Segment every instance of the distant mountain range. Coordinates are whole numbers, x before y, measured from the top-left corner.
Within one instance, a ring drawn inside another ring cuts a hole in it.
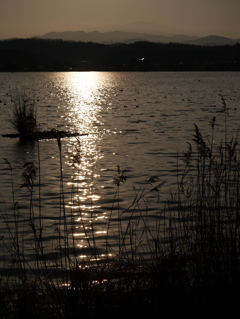
[[[116,31],[106,32],[102,32],[92,31],[94,32],[77,31],[75,32],[67,31],[65,32],[52,32],[44,34],[41,38],[46,39],[58,39],[74,41],[91,42],[99,43],[103,44],[120,43],[133,43],[138,41],[161,42],[167,43],[168,42],[182,42],[186,41],[197,40],[197,37],[183,36],[185,35],[167,36],[154,34],[142,33],[138,32]]]
[[[67,41],[71,41],[92,42],[104,44],[123,43],[132,43],[142,41],[156,42],[169,43],[179,43],[199,45],[203,46],[226,45],[233,45],[237,43],[240,43],[240,39],[232,39],[224,37],[213,35],[208,36],[200,38],[193,36],[177,35],[169,36],[163,35],[138,32],[116,31],[105,32],[91,31],[93,32],[77,31],[66,31],[64,32],[50,32],[38,37],[44,39],[61,39]]]
[[[209,36],[208,36],[192,40],[183,42],[181,43],[190,44],[206,46],[223,45],[233,45],[237,43],[240,43],[240,38],[238,39],[232,39],[224,37],[212,35],[211,35]]]

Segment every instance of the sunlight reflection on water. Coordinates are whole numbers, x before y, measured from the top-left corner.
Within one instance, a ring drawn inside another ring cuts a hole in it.
[[[100,200],[100,196],[93,193],[94,185],[94,179],[100,176],[93,171],[99,159],[103,156],[99,149],[102,133],[98,128],[104,125],[100,113],[102,108],[102,104],[105,104],[105,99],[99,91],[106,90],[106,87],[111,84],[106,85],[103,81],[102,74],[98,73],[69,73],[65,80],[67,90],[63,90],[68,103],[65,109],[65,114],[69,129],[74,132],[83,132],[89,134],[85,137],[80,139],[71,139],[66,145],[67,148],[66,163],[73,168],[72,180],[69,184],[74,188],[74,194],[71,201],[68,206],[77,213],[74,214],[75,222],[81,226],[76,226],[76,231],[73,236],[88,238],[93,230],[91,225],[95,221],[105,219],[104,212],[100,214],[93,213],[102,207],[99,205],[93,205]],[[104,234],[104,231],[95,231],[95,235]],[[78,233],[78,227],[84,229],[84,233]],[[80,246],[85,245],[81,242]]]

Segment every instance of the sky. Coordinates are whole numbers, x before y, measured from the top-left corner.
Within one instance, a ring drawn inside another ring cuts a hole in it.
[[[77,31],[116,31],[118,25],[125,25],[135,21],[142,21],[157,24],[162,32],[166,34],[180,34],[196,36],[218,35],[233,38],[240,38],[240,0],[0,0],[0,39],[13,38],[29,38],[35,36],[40,36],[48,32]],[[105,26],[105,29],[100,28]]]

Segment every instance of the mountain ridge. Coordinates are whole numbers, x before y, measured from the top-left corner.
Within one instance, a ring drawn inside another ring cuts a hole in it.
[[[185,44],[203,45],[211,45],[233,45],[237,43],[239,43],[240,39],[233,39],[225,37],[213,35],[209,35],[209,36],[202,37],[197,39],[188,41],[184,41]]]
[[[44,39],[59,39],[73,41],[92,42],[109,44],[112,43],[123,43],[128,42],[128,44],[130,39],[138,38],[136,39],[142,39],[142,41],[157,42],[171,42],[172,36],[169,36],[153,34],[137,32],[133,32],[121,31],[116,30],[114,31],[103,32],[93,31],[89,32],[81,31],[73,31],[55,32],[51,32],[47,33],[40,37]],[[181,35],[181,40],[188,41],[197,39],[195,37]],[[174,41],[178,40],[178,36],[173,36]]]
[[[125,43],[133,43],[137,41],[162,42],[165,43],[179,43],[201,45],[233,45],[240,42],[240,39],[233,39],[225,37],[215,35],[211,35],[203,37],[190,36],[182,35],[183,34],[169,36],[163,35],[146,33],[125,31],[117,31],[100,32],[96,31],[87,32],[83,31],[72,31],[54,32],[50,32],[38,37],[44,39],[61,39],[67,41],[93,42],[102,44]]]

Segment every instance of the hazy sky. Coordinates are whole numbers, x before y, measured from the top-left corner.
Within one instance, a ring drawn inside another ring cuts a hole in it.
[[[31,37],[53,31],[90,31],[97,30],[97,27],[106,25],[119,24],[123,25],[135,21],[144,21],[159,24],[163,32],[167,32],[177,34],[181,34],[202,36],[211,35],[218,35],[236,38],[240,38],[240,0],[0,0],[0,39],[15,37]]]

